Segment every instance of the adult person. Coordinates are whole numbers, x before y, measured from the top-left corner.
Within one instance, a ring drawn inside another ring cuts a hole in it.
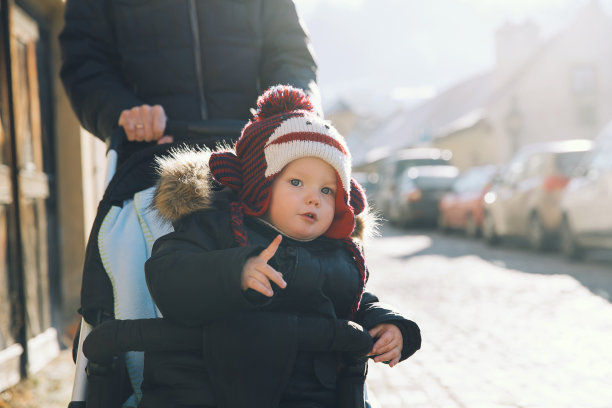
[[[164,137],[167,118],[190,121],[227,119],[248,120],[250,108],[261,91],[278,82],[305,89],[320,112],[320,102],[316,79],[316,67],[308,36],[298,16],[293,0],[66,0],[65,25],[59,37],[62,54],[61,78],[73,108],[83,127],[107,143],[118,125],[124,127],[128,141],[121,149],[124,158],[147,145],[172,140]]]

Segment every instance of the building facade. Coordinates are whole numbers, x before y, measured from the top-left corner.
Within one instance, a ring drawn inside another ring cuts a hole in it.
[[[11,386],[25,376],[38,370],[57,355],[61,342],[70,343],[68,328],[77,320],[81,278],[86,241],[103,185],[104,145],[82,131],[65,96],[58,76],[60,61],[57,36],[63,24],[63,2],[59,0],[0,0],[0,390]]]
[[[489,142],[473,143],[483,131],[479,123],[463,128],[460,135],[456,132],[440,132],[432,144],[451,148],[450,143],[454,144],[454,157],[480,157],[485,149],[490,163],[499,164],[507,162],[518,149],[532,143],[572,139],[593,139],[612,117],[612,45],[602,39],[612,36],[612,19],[601,7],[598,1],[592,1],[580,11],[569,25],[552,37],[542,41],[532,23],[506,24],[498,30],[496,41],[498,56],[497,64],[491,72],[492,78],[491,92],[482,102],[482,120],[488,124],[490,131]],[[484,163],[473,161],[467,165],[479,165]]]
[[[506,163],[519,148],[532,143],[572,139],[593,139],[612,118],[612,44],[604,40],[612,35],[612,17],[605,12],[597,0],[592,0],[586,4],[565,27],[548,39],[541,38],[538,28],[533,22],[506,23],[496,31],[495,41],[497,60],[491,70],[460,82],[413,109],[400,112],[371,134],[368,147],[372,150],[383,148],[390,150],[406,147],[426,145],[453,150],[453,164],[463,169],[478,165]]]

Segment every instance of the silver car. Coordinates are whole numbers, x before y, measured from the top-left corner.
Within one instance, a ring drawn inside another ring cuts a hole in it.
[[[575,176],[568,185],[563,194],[561,201],[562,216],[561,245],[562,252],[569,258],[578,258],[582,256],[587,248],[612,248],[612,132],[605,138],[598,138],[594,150],[577,169]]]
[[[540,143],[527,146],[520,150],[492,184],[491,188],[484,196],[483,238],[490,244],[496,244],[502,236],[526,237],[533,248],[537,250],[547,249],[557,242],[562,219],[560,205],[561,194],[570,180],[570,176],[587,152],[592,149],[593,141],[576,139],[556,142]]]

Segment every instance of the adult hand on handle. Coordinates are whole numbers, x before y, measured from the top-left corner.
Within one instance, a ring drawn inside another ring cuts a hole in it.
[[[281,273],[277,271],[267,263],[275,254],[282,240],[282,236],[278,235],[259,255],[248,259],[243,268],[241,278],[241,286],[242,290],[252,289],[266,296],[270,297],[274,295],[270,281],[276,283],[279,287],[284,289],[287,285],[283,278]]]
[[[173,142],[172,136],[164,135],[167,119],[164,109],[161,105],[156,105],[152,106],[145,104],[140,106],[136,106],[130,109],[123,110],[120,115],[118,124],[124,128],[126,135],[128,141],[145,142],[157,141],[159,144]]]

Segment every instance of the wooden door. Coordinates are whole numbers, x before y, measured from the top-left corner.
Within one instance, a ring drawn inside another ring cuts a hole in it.
[[[0,0],[0,52],[0,283],[0,390],[14,383],[29,372],[34,372],[41,368],[58,353],[57,333],[51,326],[50,295],[49,285],[48,220],[46,208],[49,195],[49,178],[44,169],[45,154],[43,150],[37,50],[39,43],[39,27],[35,21],[11,1]]]
[[[39,37],[38,24],[15,5],[12,9],[11,56],[15,131],[16,139],[16,161],[19,187],[20,221],[27,317],[27,337],[32,338],[43,333],[50,325],[50,309],[48,272],[47,227],[45,201],[49,195],[48,177],[43,170],[42,138],[36,48]]]

